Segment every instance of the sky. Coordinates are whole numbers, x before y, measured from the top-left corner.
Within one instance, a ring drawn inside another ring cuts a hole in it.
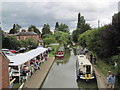
[[[2,29],[6,31],[8,31],[12,28],[13,24],[19,24],[22,28],[23,29],[27,29],[30,25],[34,25],[41,30],[44,24],[48,23],[50,26],[52,31],[54,29],[55,25],[56,22],[63,23],[67,24],[72,32],[74,30],[76,29],[77,21],[77,17],[79,12],[83,15],[86,21],[86,23],[89,23],[92,28],[94,28],[98,26],[98,20],[100,20],[100,25],[103,26],[103,25],[111,23],[112,17],[114,14],[118,12],[118,1],[120,0],[83,0],[85,1],[81,0],[2,0],[2,8],[0,11],[1,14],[2,12]],[[1,21],[1,17],[0,19]]]

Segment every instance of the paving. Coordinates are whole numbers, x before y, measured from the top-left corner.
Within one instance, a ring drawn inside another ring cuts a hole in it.
[[[54,61],[54,57],[49,57],[47,61],[41,65],[41,66],[40,70],[37,70],[25,83],[23,88],[40,88],[46,77]]]

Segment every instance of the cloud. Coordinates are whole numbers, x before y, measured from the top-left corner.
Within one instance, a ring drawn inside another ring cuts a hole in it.
[[[76,28],[77,20],[77,15],[79,11],[85,18],[87,23],[88,23],[93,27],[97,27],[97,21],[100,20],[101,22],[101,24],[106,24],[111,22],[112,15],[115,13],[117,13],[118,4],[117,3],[118,0],[109,0],[111,1],[105,0],[100,0],[98,3],[96,0],[92,1],[88,0],[85,1],[71,0],[68,3],[68,0],[63,1],[59,0],[58,1],[52,0],[54,2],[47,1],[49,0],[44,0],[40,2],[35,2],[38,0],[35,0],[31,2],[25,1],[27,2],[21,2],[18,0],[18,2],[8,2],[11,1],[15,1],[13,0],[3,0],[2,7],[2,15],[3,29],[8,31],[12,26],[15,22],[16,23],[20,25],[24,28],[26,28],[31,25],[35,25],[40,28],[46,23],[51,24],[49,25],[53,28],[54,27],[56,22],[58,21],[58,22],[67,24],[70,28],[70,29],[74,29]]]

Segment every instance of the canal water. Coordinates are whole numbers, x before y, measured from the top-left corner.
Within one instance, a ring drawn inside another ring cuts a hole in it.
[[[87,83],[83,80],[82,80],[78,82],[76,82],[77,77],[76,76],[76,57],[73,52],[73,50],[69,51],[71,50],[66,50],[66,54],[63,60],[55,60],[51,69],[43,84],[42,88],[97,88],[96,81],[94,80]]]

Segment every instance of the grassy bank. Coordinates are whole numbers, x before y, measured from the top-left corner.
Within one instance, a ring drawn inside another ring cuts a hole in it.
[[[49,54],[50,57],[54,57],[56,53],[60,46],[58,45],[50,45],[47,47],[52,47],[52,49]]]
[[[103,62],[105,61],[100,59],[96,56],[98,55],[96,55],[91,51],[89,51],[89,56],[92,52],[93,55],[97,57],[97,62],[96,60],[97,65],[96,63],[97,66],[106,78],[108,71],[112,71],[114,74],[115,72],[114,66],[109,64],[105,62]]]
[[[108,64],[107,64],[103,61],[99,59],[97,59],[97,65],[99,69],[100,69],[104,76],[107,76],[108,71],[113,71],[111,72],[115,73],[114,67]]]
[[[115,74],[116,74],[116,71],[114,65],[109,64],[105,62],[105,61],[98,58],[97,59],[97,66],[101,72],[102,72],[105,77],[107,77],[108,70],[109,71],[110,71]],[[119,83],[117,81],[116,79],[115,88],[120,88]],[[90,50],[89,53],[92,53]],[[94,54],[93,53],[93,55],[94,55]],[[95,54],[95,56],[96,56],[96,55]]]

